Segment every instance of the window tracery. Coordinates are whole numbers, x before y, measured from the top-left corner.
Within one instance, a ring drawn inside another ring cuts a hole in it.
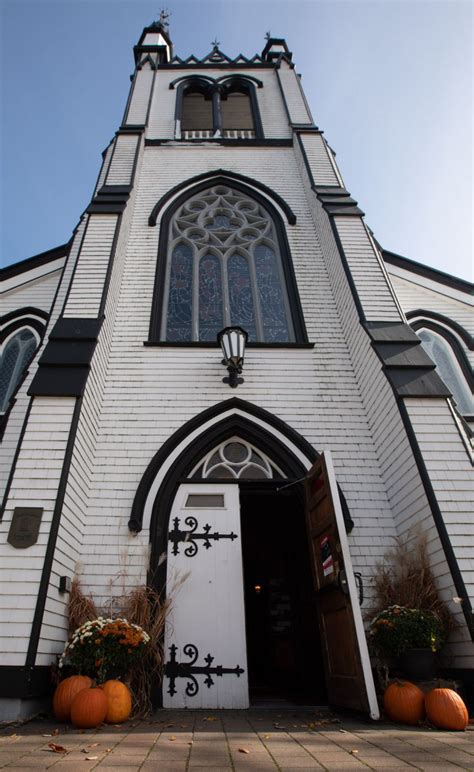
[[[262,204],[240,191],[224,185],[217,185],[201,191],[182,203],[173,216],[170,223],[167,267],[161,325],[161,339],[168,341],[215,341],[218,332],[226,325],[240,325],[249,333],[249,342],[294,342],[295,336],[278,239],[272,218]]]
[[[206,455],[194,468],[189,475],[189,479],[238,479],[242,480],[265,479],[285,479],[285,475],[280,468],[269,459],[264,453],[248,442],[237,436],[232,436],[210,451]]]

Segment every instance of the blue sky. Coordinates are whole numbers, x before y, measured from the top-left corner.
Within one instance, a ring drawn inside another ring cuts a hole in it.
[[[224,53],[252,55],[263,50],[265,31],[287,39],[316,122],[334,149],[346,186],[366,213],[366,221],[384,248],[472,281],[472,3],[462,0],[349,0],[287,0],[224,0],[220,2],[169,0],[165,5],[171,12],[170,33],[178,56],[207,54],[216,35]],[[144,27],[159,15],[160,3],[123,0],[60,0],[56,1],[0,0],[2,33],[1,172],[1,265],[7,265],[68,241],[82,211],[89,202],[104,149],[119,126],[125,105],[133,66],[132,49]]]

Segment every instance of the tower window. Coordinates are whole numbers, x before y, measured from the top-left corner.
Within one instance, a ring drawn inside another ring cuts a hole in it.
[[[254,82],[243,76],[235,76],[215,81],[197,76],[185,79],[178,87],[175,117],[176,121],[176,139],[244,138],[249,139],[263,136]],[[260,87],[262,82],[256,81]]]
[[[279,235],[281,231],[264,204],[241,191],[222,184],[203,189],[180,204],[169,218],[166,263],[160,269],[156,287],[163,287],[161,298],[155,298],[151,334],[151,339],[169,342],[216,342],[217,333],[226,325],[239,325],[248,332],[249,342],[276,343],[303,342],[304,326],[299,316],[299,302],[290,304],[288,286],[294,287],[287,251]],[[167,231],[163,231],[161,252],[164,259],[164,241]]]

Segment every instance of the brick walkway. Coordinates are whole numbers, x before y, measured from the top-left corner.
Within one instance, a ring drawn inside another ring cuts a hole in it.
[[[121,726],[106,726],[94,731],[79,731],[67,726],[38,720],[16,727],[5,727],[0,730],[0,767],[13,770],[102,770],[172,772],[182,770],[219,772],[225,770],[267,772],[278,770],[347,770],[352,769],[395,770],[408,769],[431,770],[474,770],[474,727],[464,732],[440,732],[427,727],[414,729],[379,723],[373,724],[342,718],[338,720],[320,717],[313,711],[296,710],[292,711],[252,710],[248,711],[193,711],[173,712],[161,711],[149,720],[129,722]],[[66,749],[58,754],[47,747],[53,742]]]

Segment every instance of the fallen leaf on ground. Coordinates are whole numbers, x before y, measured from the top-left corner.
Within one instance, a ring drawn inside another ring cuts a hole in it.
[[[58,753],[66,753],[68,752],[66,748],[63,746],[52,742],[48,744],[48,749],[53,752]]]
[[[41,736],[46,737],[52,737],[52,734],[44,734]]]
[[[211,716],[209,716],[204,718],[205,721],[217,721],[217,717]]]
[[[359,753],[360,752],[356,749],[352,749],[350,752],[351,754],[355,754],[354,755]]]
[[[248,749],[244,748],[240,748],[237,750],[241,753],[245,754],[249,754],[251,752]]]
[[[267,734],[265,736],[264,734],[264,739],[271,739],[271,735]]]
[[[187,744],[191,746],[192,744],[193,746],[193,741],[189,741]]]
[[[173,736],[169,737],[170,742],[171,741],[175,741],[176,740],[176,736]]]
[[[97,760],[98,758],[98,756],[87,756],[85,760]]]

